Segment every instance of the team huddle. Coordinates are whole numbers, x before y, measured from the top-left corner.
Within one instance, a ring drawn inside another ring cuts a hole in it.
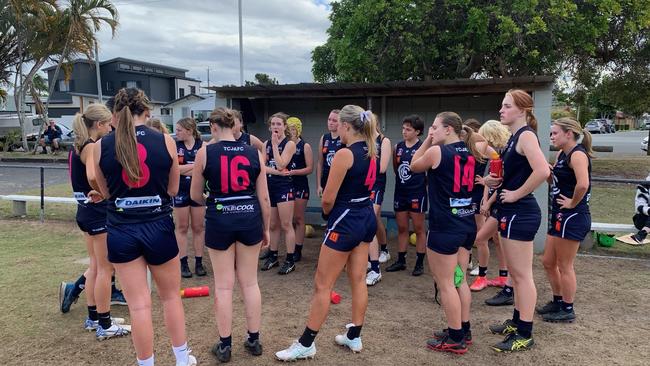
[[[181,277],[190,277],[187,233],[191,228],[195,275],[207,275],[201,256],[207,246],[214,279],[215,311],[219,340],[211,351],[220,362],[231,361],[233,294],[236,277],[245,305],[247,336],[242,347],[254,357],[264,354],[260,335],[262,302],[256,273],[278,267],[279,275],[289,275],[301,259],[305,235],[305,212],[310,193],[307,177],[316,169],[317,192],[327,226],[318,258],[311,304],[304,331],[289,347],[274,354],[282,362],[315,357],[315,339],[328,314],[332,290],[342,271],[346,271],[352,295],[350,324],[333,341],[355,353],[363,350],[361,334],[368,303],[368,289],[382,280],[380,265],[390,259],[381,211],[389,164],[395,172],[394,209],[398,230],[398,258],[384,270],[391,272],[405,270],[411,223],[415,232],[416,262],[411,275],[423,275],[425,257],[439,293],[448,324],[425,343],[431,350],[464,354],[472,343],[470,320],[471,291],[479,291],[489,285],[503,287],[496,300],[514,305],[513,317],[488,329],[505,338],[491,347],[498,352],[522,351],[533,347],[533,320],[535,311],[550,323],[575,321],[574,300],[576,284],[573,262],[580,242],[590,230],[591,137],[576,121],[565,118],[552,122],[550,139],[559,152],[555,164],[550,166],[538,142],[532,97],[523,90],[510,90],[503,99],[499,121],[471,124],[452,111],[439,113],[428,128],[422,118],[413,114],[402,119],[402,141],[392,146],[372,112],[351,104],[329,113],[327,131],[320,139],[314,165],[312,147],[301,138],[302,122],[281,112],[268,118],[270,137],[265,142],[243,131],[241,113],[227,108],[216,108],[209,117],[212,140],[203,143],[192,119],[181,119],[176,126],[176,139],[149,126],[149,100],[139,88],[121,89],[106,106],[94,104],[76,116],[73,127],[76,138],[70,157],[70,177],[78,204],[77,221],[86,238],[91,265],[75,284],[61,284],[61,310],[66,313],[84,288],[89,311],[84,327],[95,332],[98,341],[131,334],[139,365],[154,365],[151,301],[147,269],[155,282],[177,366],[198,364],[188,346],[180,287]],[[533,277],[533,241],[543,219],[533,191],[547,180],[551,187],[552,206],[543,262],[555,298],[536,310],[537,295]],[[132,324],[110,315],[112,270],[120,281]],[[499,278],[486,280],[490,238],[498,248]],[[470,286],[463,276],[475,245],[479,255],[478,276]],[[286,256],[280,265],[279,244],[284,237]]]

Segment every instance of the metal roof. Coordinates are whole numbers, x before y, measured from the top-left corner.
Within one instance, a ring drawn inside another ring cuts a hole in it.
[[[210,87],[206,88],[215,91],[223,98],[328,98],[371,96],[401,96],[424,95],[480,94],[493,93],[502,93],[513,88],[519,88],[531,91],[542,89],[554,83],[555,78],[551,76],[529,76],[525,77],[515,77],[480,79],[457,79],[426,81],[396,81],[377,83],[345,82],[327,83],[307,83],[276,85],[233,86]]]

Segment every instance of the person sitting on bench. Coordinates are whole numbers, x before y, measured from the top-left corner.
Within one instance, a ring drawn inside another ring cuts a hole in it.
[[[41,136],[39,143],[42,147],[42,154],[47,154],[47,147],[48,143],[51,147],[52,153],[54,154],[58,153],[59,148],[62,134],[62,131],[60,127],[55,124],[57,123],[53,120],[49,120],[49,124]]]

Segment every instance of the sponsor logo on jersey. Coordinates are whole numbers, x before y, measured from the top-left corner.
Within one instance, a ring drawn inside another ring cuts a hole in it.
[[[398,170],[398,175],[401,181],[401,183],[405,183],[407,181],[411,178],[410,163],[409,161],[404,161],[399,165]]]
[[[244,147],[242,146],[225,146],[223,147],[224,151],[243,151],[244,149]]]
[[[131,197],[119,198],[115,199],[115,206],[119,209],[130,209],[135,208],[154,207],[158,207],[162,205],[162,200],[159,195],[154,196]]]
[[[87,199],[86,195],[82,192],[74,192],[74,199],[75,199],[80,203],[85,203],[86,198]]]
[[[450,207],[454,208],[471,206],[472,202],[471,196],[470,198],[451,198],[449,199],[449,203]]]
[[[337,242],[338,238],[339,238],[339,234],[335,232],[330,232],[328,239],[333,242]]]
[[[506,227],[507,217],[503,216],[500,220],[500,225],[499,223],[500,230],[506,230]]]
[[[224,214],[232,214],[251,213],[255,211],[255,204],[227,204],[217,203],[216,206],[216,210]]]

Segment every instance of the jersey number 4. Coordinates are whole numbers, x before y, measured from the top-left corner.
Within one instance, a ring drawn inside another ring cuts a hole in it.
[[[472,192],[474,184],[475,174],[475,158],[469,154],[466,161],[461,168],[461,155],[454,155],[454,177],[453,192],[460,192],[462,186],[466,186],[468,192]],[[460,175],[462,170],[462,176]]]
[[[248,173],[245,169],[240,169],[240,165],[245,167],[250,166],[250,162],[246,156],[235,156],[228,162],[229,156],[221,156],[221,191],[225,194],[232,192],[236,192],[244,190],[248,188],[250,184],[250,178]]]
[[[375,183],[377,174],[377,166],[376,159],[372,158],[370,162],[367,174],[364,185],[367,186],[369,191],[371,191]]]

